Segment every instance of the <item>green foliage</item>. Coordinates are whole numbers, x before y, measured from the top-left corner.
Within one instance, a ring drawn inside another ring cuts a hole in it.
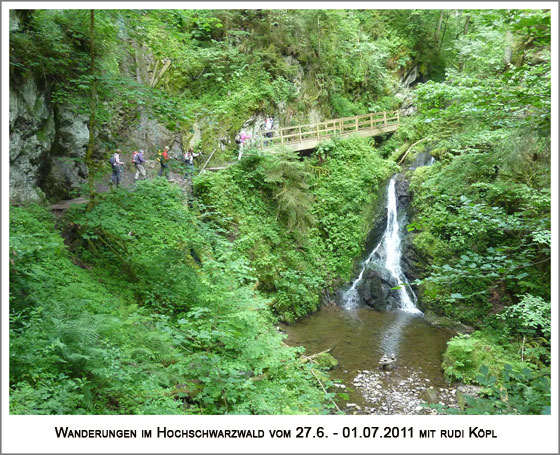
[[[547,400],[546,368],[550,361],[550,11],[540,10],[120,10],[95,12],[96,127],[118,136],[147,115],[175,131],[190,131],[195,123],[202,131],[201,151],[213,150],[217,138],[231,138],[256,113],[274,114],[279,125],[305,123],[312,108],[326,118],[398,107],[397,83],[415,66],[425,82],[414,89],[418,109],[378,151],[367,140],[356,138],[326,142],[308,159],[247,151],[241,163],[220,173],[194,179],[196,199],[188,204],[180,190],[164,181],[141,182],[132,190],[100,195],[90,206],[71,210],[64,223],[66,243],[55,233],[51,217],[40,207],[12,208],[10,224],[10,405],[13,413],[257,413],[315,413],[324,411],[324,396],[312,384],[313,379],[296,359],[296,352],[282,345],[269,308],[288,322],[317,309],[321,292],[350,278],[353,262],[361,254],[379,186],[399,168],[393,162],[416,141],[424,141],[411,152],[428,149],[439,162],[412,173],[413,221],[409,226],[420,261],[422,300],[425,307],[486,329],[451,341],[444,361],[448,377],[483,384],[489,389],[485,402],[469,403],[471,412],[540,413]],[[11,11],[14,26],[10,33],[10,79],[19,84],[32,74],[51,94],[53,103],[73,105],[77,113],[89,114],[91,78],[88,12],[77,10]],[[167,59],[173,62],[155,88],[147,82],[146,54],[160,63]],[[484,363],[493,366],[478,379],[475,372]],[[492,388],[496,384],[509,392],[509,401]],[[228,151],[216,153],[215,161],[229,160]],[[541,373],[527,373],[525,364]]]
[[[287,152],[276,159],[268,159],[263,162],[264,182],[273,184],[273,197],[277,201],[278,209],[278,216],[284,220],[284,222],[289,230],[302,236],[306,236],[310,227],[316,222],[309,210],[313,203],[313,196],[309,191],[309,186],[307,182],[310,178],[310,174],[305,163],[297,160],[292,153]]]
[[[370,222],[373,200],[380,185],[396,168],[382,159],[365,139],[353,138],[322,144],[314,158],[301,161],[292,156],[281,154],[263,154],[253,151],[247,152],[240,164],[217,174],[205,174],[195,181],[196,194],[204,205],[205,219],[217,224],[227,238],[234,241],[232,247],[236,255],[245,258],[254,269],[259,289],[270,294],[274,298],[273,308],[283,320],[291,321],[318,309],[320,292],[327,286],[335,286],[341,277],[345,280],[350,278],[353,260],[361,253]]]
[[[376,150],[372,148],[368,141],[360,138],[351,138],[346,140],[338,140],[322,143],[317,150],[317,154],[327,159],[325,166],[328,172],[318,173],[313,186],[316,202],[313,210],[318,222],[318,228],[325,241],[325,247],[329,253],[328,258],[329,267],[338,275],[347,279],[351,272],[353,260],[361,254],[364,240],[370,227],[373,204],[373,199],[377,194],[377,190],[381,185],[398,168],[393,163],[384,161]]]
[[[522,18],[538,24],[534,32],[541,36],[548,15],[543,11],[502,13],[501,12],[472,14],[473,28],[457,42],[459,68],[449,71],[446,81],[421,84],[417,90],[419,114],[413,121],[428,139],[432,153],[438,161],[433,167],[417,169],[412,178],[411,187],[416,215],[408,229],[421,233],[414,241],[422,257],[433,258],[433,268],[424,272],[425,282],[429,281],[426,304],[432,309],[477,325],[482,325],[490,312],[498,313],[504,305],[517,305],[520,295],[529,294],[549,300],[550,254],[547,237],[550,227],[550,127],[547,113],[550,87],[546,40],[542,39],[535,45],[523,45],[519,40],[520,28],[508,26]],[[487,36],[507,35],[510,42],[503,41],[515,55],[523,56],[524,60],[513,59],[511,65],[504,62],[503,52],[487,46]],[[528,84],[532,93],[539,94],[534,98],[526,97]],[[537,82],[536,73],[542,76]]]
[[[101,134],[104,147],[111,148],[121,132],[137,127],[146,115],[156,119],[171,130],[184,132],[187,137],[195,123],[202,131],[202,148],[205,153],[214,150],[217,138],[232,137],[255,112],[274,114],[279,124],[307,122],[310,109],[319,110],[325,118],[397,108],[400,101],[393,96],[399,81],[414,65],[418,65],[423,76],[441,71],[440,43],[433,34],[439,15],[435,10],[166,10],[95,10],[94,50],[97,74],[96,126],[112,133],[111,138]],[[89,114],[89,95],[92,82],[89,49],[88,10],[31,10],[12,12],[19,25],[10,32],[10,64],[12,80],[31,73],[52,89],[54,103],[74,105],[77,111]],[[171,64],[155,88],[150,86],[151,72],[157,73],[168,59]],[[448,33],[443,37],[448,43],[460,22],[447,22]],[[213,158],[217,161],[227,161],[229,156],[219,151]]]
[[[124,306],[122,298],[110,294],[102,285],[91,278],[87,271],[73,264],[61,238],[54,232],[53,221],[46,210],[38,207],[28,209],[12,208],[10,223],[11,280],[10,285],[10,380],[11,388],[10,405],[13,413],[38,414],[83,413],[115,413],[120,405],[121,413],[142,412],[144,404],[151,403],[171,379],[164,374],[153,376],[146,373],[162,367],[161,362],[168,362],[176,357],[173,339],[161,335],[149,318],[129,307]],[[164,412],[175,413],[178,407],[176,403],[168,402]],[[154,350],[159,346],[159,358],[154,358]]]
[[[449,342],[442,366],[448,379],[483,385],[486,397],[467,398],[467,407],[459,412],[471,414],[542,414],[550,404],[549,366],[550,362],[550,115],[549,43],[547,35],[548,11],[469,12],[472,22],[468,32],[453,44],[456,66],[448,70],[446,80],[421,84],[417,88],[418,114],[406,128],[396,133],[410,142],[427,136],[427,146],[437,161],[433,166],[418,169],[412,174],[411,186],[415,215],[408,229],[415,233],[414,245],[422,261],[421,303],[429,309],[483,329],[470,335],[455,337]],[[534,24],[534,29],[522,31],[516,24],[525,21]]]
[[[302,367],[293,350],[282,345],[282,337],[273,327],[267,301],[249,285],[253,280],[250,267],[240,258],[234,258],[222,239],[208,226],[200,224],[195,213],[189,210],[180,190],[164,181],[142,182],[131,192],[120,190],[103,195],[91,209],[74,208],[67,218],[68,234],[76,255],[70,255],[46,210],[35,206],[11,209],[10,262],[10,407],[14,414],[103,413],[119,414],[228,413],[259,414],[322,413],[325,396],[315,386],[313,376]]]
[[[516,370],[509,364],[505,364],[499,377],[493,375],[485,365],[480,367],[480,373],[477,377],[477,382],[484,387],[482,396],[466,396],[464,406],[460,409],[447,409],[446,412],[450,414],[491,415],[547,415],[551,414],[550,401],[550,371],[544,371],[536,373],[527,368]]]
[[[459,335],[451,339],[448,343],[448,347],[444,355],[443,367],[446,377],[452,381],[460,381],[466,383],[473,383],[477,381],[477,375],[479,370],[482,365],[487,365],[491,374],[498,376],[504,365],[509,364],[520,370],[527,365],[519,360],[516,350],[512,345],[508,346],[503,344],[499,334],[487,332],[477,331],[471,334]]]
[[[512,330],[523,334],[527,334],[532,336],[543,335],[546,339],[550,339],[551,333],[551,306],[549,302],[545,302],[542,298],[528,294],[524,294],[521,298],[519,302],[506,308],[498,317],[506,321]]]

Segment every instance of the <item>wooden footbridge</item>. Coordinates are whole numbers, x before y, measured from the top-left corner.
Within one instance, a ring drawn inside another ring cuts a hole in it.
[[[252,146],[264,150],[280,147],[293,151],[298,151],[314,149],[323,141],[337,137],[347,137],[353,135],[364,137],[376,136],[397,130],[400,124],[400,118],[399,111],[384,111],[386,112],[364,114],[351,117],[338,118],[317,123],[283,127],[271,131],[272,137],[260,137],[245,146],[248,148]],[[78,198],[67,201],[60,201],[50,207],[55,211],[64,211],[72,204],[81,204],[89,202],[84,198]],[[209,168],[205,167],[215,153],[212,153],[200,172],[209,171],[217,171],[228,167],[237,162],[229,163],[219,167]]]
[[[344,137],[352,135],[367,137],[376,136],[397,130],[400,124],[400,118],[399,111],[387,111],[376,113],[372,113],[329,120],[317,123],[284,127],[272,131],[272,138],[262,137],[257,139],[252,145],[264,150],[274,147],[282,146],[291,151],[298,151],[316,148],[321,142],[337,136]]]

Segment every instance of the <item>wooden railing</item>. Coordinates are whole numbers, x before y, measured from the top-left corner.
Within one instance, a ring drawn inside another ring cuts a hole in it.
[[[389,111],[391,112],[370,113],[351,117],[347,117],[329,120],[313,124],[302,125],[283,127],[276,130],[272,130],[272,137],[262,137],[257,140],[259,148],[267,148],[281,145],[290,148],[301,149],[306,146],[311,148],[320,142],[336,136],[344,136],[358,133],[360,136],[372,136],[390,131],[396,130],[400,123],[399,111]]]

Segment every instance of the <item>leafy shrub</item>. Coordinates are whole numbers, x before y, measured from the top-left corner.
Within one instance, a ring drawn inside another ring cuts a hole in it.
[[[217,224],[227,238],[234,241],[232,247],[236,254],[245,258],[254,269],[259,289],[270,294],[275,312],[284,320],[292,321],[316,310],[319,304],[319,296],[324,286],[334,286],[342,277],[349,280],[354,259],[360,254],[369,228],[374,199],[381,183],[397,167],[382,159],[367,139],[351,138],[322,144],[317,152],[318,156],[301,161],[292,155],[272,155],[249,151],[240,164],[215,175],[204,175],[195,182],[196,193],[204,207],[205,219]]]
[[[549,302],[545,302],[544,299],[528,294],[522,296],[519,302],[506,308],[498,317],[507,322],[511,329],[522,334],[537,335],[542,335],[550,340],[551,332],[551,307]]]
[[[475,382],[479,370],[482,365],[488,366],[490,373],[497,377],[506,363],[511,365],[519,371],[527,365],[518,359],[517,353],[511,345],[504,344],[500,335],[479,331],[470,334],[458,335],[450,340],[446,351],[444,355],[443,366],[445,376],[451,381],[460,381],[466,383],[471,383]]]
[[[297,351],[282,344],[282,337],[274,328],[267,301],[254,290],[250,267],[239,258],[232,258],[226,244],[208,226],[200,225],[179,190],[165,181],[142,182],[131,192],[120,190],[103,195],[91,208],[79,207],[70,211],[67,221],[76,256],[71,256],[54,227],[52,217],[41,207],[13,208],[11,212],[10,263],[10,410],[18,414],[124,414],[325,413],[323,392],[316,388],[315,380],[296,358]]]
[[[498,377],[490,373],[489,369],[484,364],[480,368],[480,373],[475,380],[484,387],[482,396],[465,396],[465,406],[459,409],[450,408],[445,411],[450,414],[493,415],[539,415],[543,414],[547,415],[551,413],[550,404],[550,371],[544,370],[536,373],[527,368],[517,371],[510,364],[505,364],[501,370]]]

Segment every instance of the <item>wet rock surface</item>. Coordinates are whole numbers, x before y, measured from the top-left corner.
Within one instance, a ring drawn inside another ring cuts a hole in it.
[[[437,314],[430,310],[426,310],[425,314],[424,314],[426,322],[432,326],[441,328],[448,329],[456,333],[472,333],[474,330],[474,328],[460,322],[444,316]]]
[[[386,311],[398,308],[399,304],[398,292],[394,288],[399,284],[387,269],[380,264],[372,262],[367,265],[363,275],[363,279],[356,288],[361,302],[379,311]]]
[[[354,403],[347,403],[345,412],[349,414],[405,415],[432,415],[441,414],[437,409],[429,408],[428,404],[439,404],[445,407],[458,407],[457,392],[456,387],[439,387],[432,385],[430,380],[423,373],[421,369],[413,370],[405,366],[398,368],[394,371],[368,370],[359,370],[353,381],[353,387],[363,396],[365,405],[358,405]]]

